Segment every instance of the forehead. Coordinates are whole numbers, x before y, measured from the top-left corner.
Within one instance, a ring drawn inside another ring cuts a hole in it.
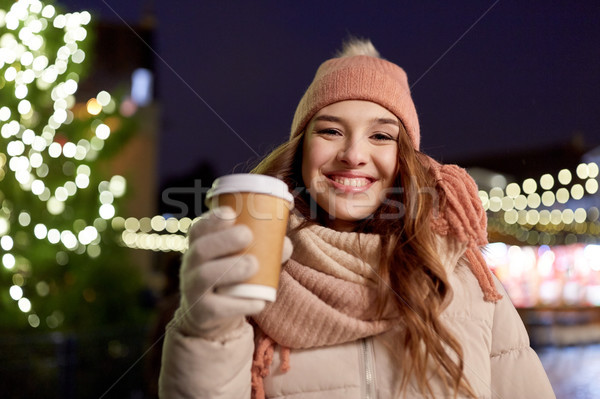
[[[398,121],[398,118],[390,111],[377,103],[361,100],[346,100],[331,104],[320,109],[312,119],[314,120],[316,117],[324,115],[330,115],[360,120],[361,119],[366,119],[381,118],[390,119]]]

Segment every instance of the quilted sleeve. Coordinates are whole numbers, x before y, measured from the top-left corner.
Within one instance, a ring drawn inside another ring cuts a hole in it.
[[[159,384],[159,397],[163,399],[185,398],[236,399],[240,398],[249,399],[251,395],[251,366],[254,347],[254,336],[252,328],[246,321],[242,328],[224,341],[212,341],[201,338],[185,336],[180,333],[176,327],[168,325],[163,348],[162,363]]]
[[[492,397],[496,398],[527,399],[531,398],[544,399],[556,398],[547,376],[537,355],[530,346],[529,338],[523,323],[505,291],[498,279],[494,276],[495,283],[498,290],[504,297],[496,303],[495,307],[492,331],[491,364]]]

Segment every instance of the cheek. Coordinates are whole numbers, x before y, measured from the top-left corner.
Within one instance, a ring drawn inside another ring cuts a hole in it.
[[[397,174],[399,165],[398,158],[398,153],[397,150],[387,151],[380,155],[378,165],[380,172],[386,179],[390,184]]]
[[[303,148],[302,169],[302,176],[305,186],[306,187],[310,187],[310,182],[315,175],[318,166],[315,157],[315,152],[312,144],[310,139],[305,141]]]
[[[305,144],[303,148],[302,171],[302,176],[307,187],[310,180],[319,174],[319,170],[331,159],[327,146],[321,145],[315,145],[318,144],[309,139]]]

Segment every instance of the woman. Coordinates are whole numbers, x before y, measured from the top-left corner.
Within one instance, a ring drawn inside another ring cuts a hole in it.
[[[266,157],[253,172],[280,177],[297,196],[282,260],[284,264],[276,303],[265,305],[262,301],[226,297],[215,292],[216,287],[242,282],[258,270],[255,257],[231,255],[246,248],[252,238],[248,227],[232,225],[229,208],[219,208],[205,215],[190,231],[190,247],[182,262],[182,302],[166,334],[160,383],[162,397],[255,398],[554,398],[552,389],[516,312],[500,285],[487,269],[479,248],[486,244],[486,219],[473,180],[459,167],[439,164],[419,151],[419,123],[403,69],[380,58],[370,42],[350,42],[341,55],[322,64],[296,110],[290,140]]]

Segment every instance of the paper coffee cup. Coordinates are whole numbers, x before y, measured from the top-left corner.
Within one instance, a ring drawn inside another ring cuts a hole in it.
[[[253,241],[242,253],[248,253],[253,255],[258,259],[259,269],[257,274],[244,283],[220,288],[218,292],[234,296],[261,299],[273,302],[276,298],[276,292],[278,287],[284,238],[286,233],[289,212],[293,207],[293,197],[285,183],[278,179],[270,176],[255,174],[234,174],[218,178],[208,192],[206,199],[207,205],[212,209],[221,206],[229,206],[234,210],[236,217],[236,224],[245,224],[253,231]]]

